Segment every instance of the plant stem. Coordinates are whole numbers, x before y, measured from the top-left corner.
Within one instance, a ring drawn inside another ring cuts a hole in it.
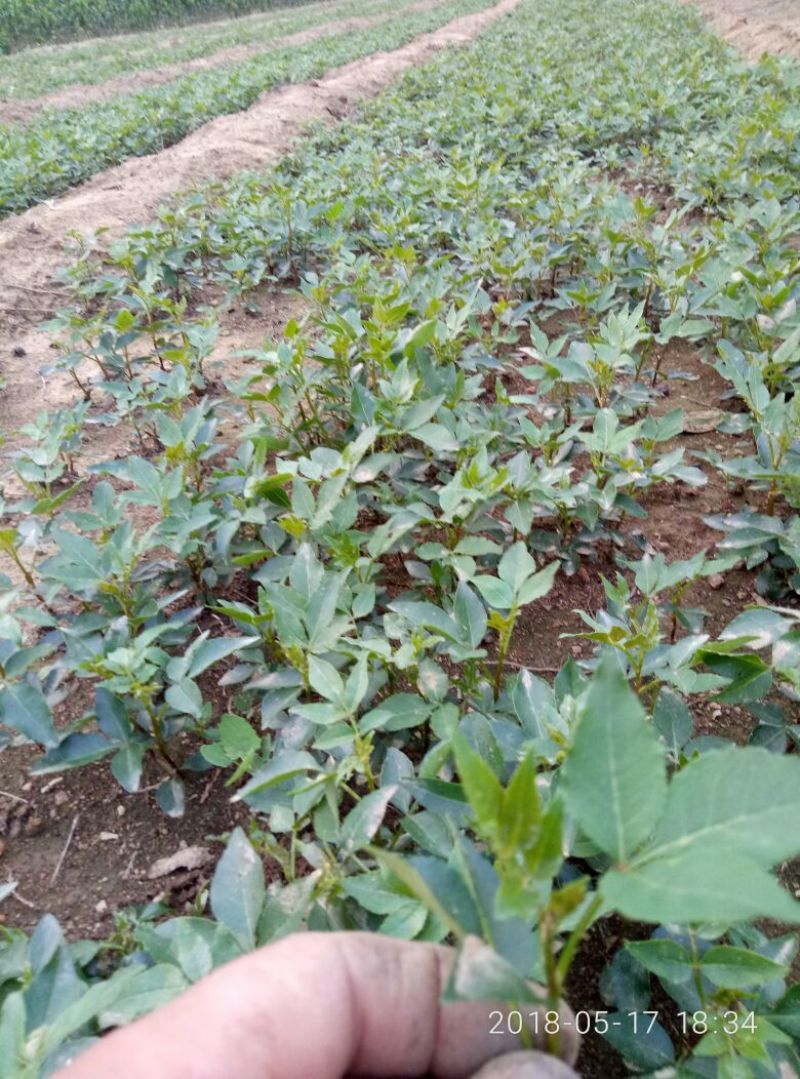
[[[494,696],[495,702],[499,699],[504,670],[504,666],[518,612],[518,606],[514,605],[510,610],[505,624],[499,634],[498,653],[494,682]]]
[[[602,906],[602,899],[596,895],[594,899],[588,907],[580,921],[570,934],[558,960],[557,969],[560,988],[564,984],[576,950],[586,933],[593,923]]]

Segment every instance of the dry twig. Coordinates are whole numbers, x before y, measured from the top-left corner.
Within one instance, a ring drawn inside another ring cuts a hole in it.
[[[50,880],[50,887],[54,884],[59,874],[65,858],[74,836],[77,826],[79,820],[80,814],[76,814],[71,826],[64,848],[63,848],[57,864]]]

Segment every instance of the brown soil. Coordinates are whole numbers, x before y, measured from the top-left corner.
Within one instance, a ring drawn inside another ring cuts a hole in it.
[[[21,750],[7,751],[0,758],[0,816],[16,813],[21,825],[9,827],[0,861],[0,880],[17,880],[18,892],[3,904],[2,920],[21,928],[31,928],[46,911],[55,915],[71,938],[105,936],[112,932],[114,912],[161,897],[176,910],[183,911],[213,872],[224,835],[239,824],[246,825],[249,812],[241,803],[232,804],[220,772],[188,775],[186,816],[173,821],[157,808],[151,789],[136,795],[126,794],[115,782],[105,761],[59,777],[26,778],[26,768],[31,755]],[[197,844],[207,847],[210,857],[205,865],[149,880],[148,872],[156,860]],[[153,769],[149,784],[156,784],[160,778]]]
[[[28,122],[45,109],[60,109],[81,108],[171,82],[182,75],[238,63],[276,48],[302,45],[326,36],[363,29],[377,25],[396,17],[399,11],[408,12],[433,9],[441,4],[444,0],[418,0],[410,5],[400,5],[398,9],[388,14],[353,18],[325,23],[291,34],[277,37],[271,41],[238,45],[197,58],[114,78],[99,84],[79,84],[33,99],[11,99],[0,102],[0,124],[19,124]]]
[[[8,387],[0,396],[0,427],[11,432],[43,408],[53,409],[73,400],[73,387],[63,378],[42,379],[38,369],[53,359],[50,337],[34,328],[58,307],[61,297],[54,276],[64,260],[64,247],[70,234],[92,234],[102,228],[106,239],[122,235],[132,224],[148,221],[167,198],[213,177],[222,178],[244,169],[260,169],[287,151],[309,121],[341,119],[361,98],[374,95],[409,68],[422,63],[445,47],[467,43],[493,21],[514,9],[518,0],[502,0],[492,8],[454,21],[392,52],[378,53],[332,71],[318,82],[287,86],[264,95],[248,111],[213,120],[177,145],[155,155],[132,159],[99,175],[60,198],[0,223],[0,260],[10,271],[0,281],[0,373]]]
[[[800,6],[796,0],[683,0],[689,3],[695,3],[707,17],[715,30],[742,51],[748,59],[755,61],[766,53],[800,57]]]

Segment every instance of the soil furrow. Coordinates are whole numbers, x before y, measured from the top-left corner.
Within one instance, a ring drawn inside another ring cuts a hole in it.
[[[765,53],[800,57],[800,6],[796,0],[683,0],[697,5],[716,32],[734,45],[750,60],[756,61]]]
[[[263,95],[249,110],[213,120],[176,145],[154,155],[132,159],[102,173],[58,199],[0,223],[0,258],[7,269],[0,283],[0,376],[8,383],[0,396],[0,427],[9,434],[43,408],[55,408],[74,400],[74,385],[63,376],[41,377],[40,368],[54,359],[50,337],[35,327],[59,306],[55,272],[65,261],[64,248],[69,236],[93,234],[103,228],[105,240],[122,235],[131,225],[148,221],[163,202],[195,184],[249,169],[260,169],[286,152],[308,123],[315,120],[333,121],[342,119],[358,100],[378,93],[409,68],[421,64],[445,47],[467,44],[493,21],[512,11],[520,0],[501,0],[496,5],[454,21],[391,52],[379,52],[331,71],[317,82],[288,85]]]
[[[0,101],[0,124],[24,124],[46,109],[82,108],[171,82],[181,76],[244,61],[278,48],[302,45],[326,36],[369,28],[395,18],[399,12],[408,13],[437,8],[444,0],[418,0],[386,14],[358,17],[328,22],[267,41],[238,45],[193,59],[117,77],[98,84],[79,84],[36,98]]]

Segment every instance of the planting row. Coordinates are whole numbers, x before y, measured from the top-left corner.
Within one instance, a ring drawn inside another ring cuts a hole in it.
[[[0,51],[10,51],[36,44],[110,33],[117,33],[154,26],[174,25],[195,19],[242,15],[250,12],[299,5],[302,0],[93,0],[92,4],[81,0],[7,0],[0,12]]]
[[[95,85],[113,78],[205,57],[238,46],[268,46],[277,38],[350,17],[380,15],[388,11],[398,11],[398,4],[392,8],[383,0],[358,3],[354,0],[318,0],[318,2],[270,12],[261,16],[209,24],[197,24],[169,34],[159,31],[77,43],[55,49],[27,50],[0,58],[0,87],[4,98],[33,98],[75,85]]]
[[[0,128],[0,217],[16,212],[61,192],[104,169],[135,156],[156,152],[178,141],[214,117],[247,109],[264,91],[284,83],[307,81],[333,68],[382,49],[397,48],[422,33],[436,29],[455,18],[484,8],[487,0],[449,0],[428,12],[407,12],[377,27],[333,35],[300,46],[271,49],[249,60],[179,77],[174,82],[88,107],[49,111],[25,126]]]

